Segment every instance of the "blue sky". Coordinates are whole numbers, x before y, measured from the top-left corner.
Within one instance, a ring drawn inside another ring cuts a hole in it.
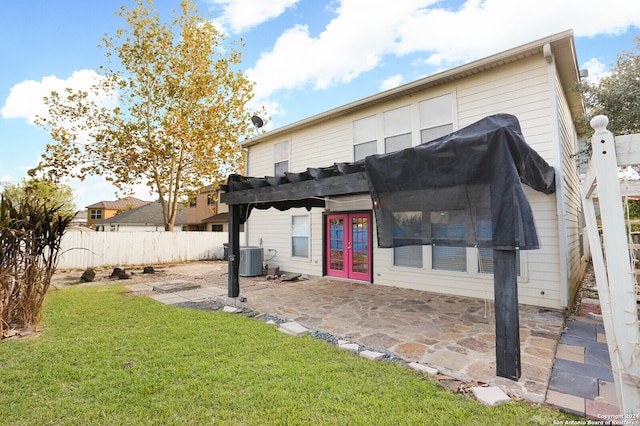
[[[591,0],[446,0],[328,0],[196,0],[200,13],[216,22],[231,41],[242,38],[244,43],[242,68],[256,84],[256,107],[264,105],[272,118],[268,128],[276,128],[398,85],[568,29],[573,29],[579,65],[595,77],[606,72],[615,61],[617,52],[635,49],[635,37],[640,35],[640,2],[625,0],[598,2]],[[70,87],[85,87],[104,60],[104,52],[96,46],[105,34],[112,34],[124,23],[113,14],[121,5],[132,6],[132,0],[5,0],[0,3],[0,171],[0,182],[17,182],[26,176],[26,170],[35,166],[51,139],[44,130],[33,125],[34,116],[46,114],[41,98],[52,91]],[[71,181],[78,208],[103,200],[115,200],[119,195],[103,179],[96,177],[83,182]],[[169,20],[171,10],[179,7],[179,0],[157,0],[156,9]],[[136,189],[136,196],[145,199],[155,198],[143,187]]]

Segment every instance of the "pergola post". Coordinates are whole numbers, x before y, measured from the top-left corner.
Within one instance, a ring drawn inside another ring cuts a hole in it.
[[[494,292],[496,319],[496,375],[517,381],[521,375],[520,338],[519,333],[519,314],[517,284],[516,250],[497,250],[493,249],[494,277]]]
[[[233,298],[237,298],[240,292],[239,283],[240,243],[240,211],[241,205],[235,205],[231,204],[229,207],[229,225],[228,258],[228,297]]]

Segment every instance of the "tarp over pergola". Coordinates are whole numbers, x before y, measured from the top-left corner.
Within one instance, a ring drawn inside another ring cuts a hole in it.
[[[517,117],[507,114],[497,114],[483,119],[451,134],[418,146],[387,154],[373,155],[360,162],[336,164],[332,167],[310,168],[300,173],[288,173],[284,176],[260,178],[230,175],[221,199],[229,205],[229,297],[237,297],[239,293],[239,225],[247,220],[253,208],[265,209],[273,207],[278,209],[324,207],[325,197],[365,193],[371,193],[380,247],[396,247],[410,245],[474,246],[494,249],[494,283],[496,307],[496,343],[498,375],[517,380],[520,376],[519,334],[516,259],[516,250],[538,249],[539,245],[531,208],[520,183],[547,194],[555,192],[555,170],[525,142]]]

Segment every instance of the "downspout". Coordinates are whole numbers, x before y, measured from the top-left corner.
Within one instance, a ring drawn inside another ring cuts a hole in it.
[[[552,128],[552,140],[554,148],[555,159],[556,187],[556,205],[557,215],[559,258],[560,268],[559,272],[560,278],[560,302],[562,308],[568,308],[568,293],[569,289],[568,272],[568,250],[566,216],[565,206],[564,202],[565,198],[565,194],[563,182],[564,170],[564,163],[563,159],[560,133],[558,100],[556,78],[556,68],[552,50],[550,44],[548,43],[543,46],[543,54],[549,66],[547,67],[551,107],[552,116],[555,124]]]
[[[242,149],[245,153],[245,173],[248,177],[249,175],[249,152],[248,148],[242,148]],[[244,246],[247,247],[249,246],[248,237],[248,221],[247,219],[243,225],[244,232]]]

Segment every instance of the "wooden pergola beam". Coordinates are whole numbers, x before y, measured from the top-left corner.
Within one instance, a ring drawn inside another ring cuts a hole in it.
[[[323,178],[309,180],[293,183],[287,183],[275,186],[268,186],[243,190],[234,190],[221,194],[221,200],[228,205],[245,205],[253,203],[262,203],[318,197],[332,196],[365,193],[369,192],[369,186],[364,172],[343,175],[339,175]]]

